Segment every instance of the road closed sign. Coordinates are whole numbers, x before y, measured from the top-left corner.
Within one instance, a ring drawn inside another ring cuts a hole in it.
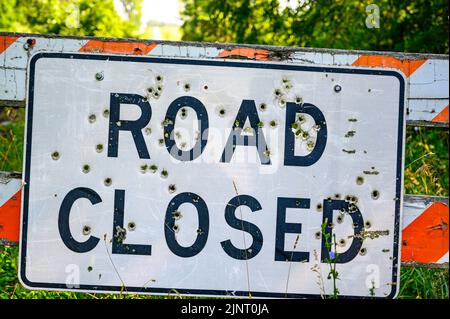
[[[329,296],[394,298],[398,290],[400,257],[399,245],[402,190],[405,80],[403,76],[396,71],[345,67],[303,66],[270,62],[136,57],[87,54],[39,53],[32,57],[28,71],[27,114],[19,278],[30,289],[44,289],[244,297],[264,297],[295,298]]]

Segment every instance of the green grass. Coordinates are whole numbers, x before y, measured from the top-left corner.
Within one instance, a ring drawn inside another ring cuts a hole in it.
[[[448,196],[449,185],[448,166],[448,153],[449,145],[447,129],[420,128],[415,129],[408,127],[405,157],[405,193],[412,194],[422,194]],[[73,298],[77,299],[104,298],[149,298],[148,296],[136,295],[101,294],[91,294],[42,291],[31,291],[22,287],[17,278],[18,247],[10,247],[0,246],[0,298]],[[449,298],[449,269],[407,268],[402,268],[401,273],[399,298]],[[9,124],[0,125],[0,170],[9,171],[21,171],[22,167],[24,116],[24,110],[5,109],[0,114],[0,122],[10,121]]]

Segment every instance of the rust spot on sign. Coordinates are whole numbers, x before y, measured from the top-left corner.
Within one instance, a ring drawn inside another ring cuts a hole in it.
[[[134,42],[112,41],[108,41],[90,40],[78,51],[82,52],[101,53],[112,53],[127,54],[142,55],[146,55],[158,45],[154,43],[147,44],[143,42]]]
[[[258,60],[263,60],[265,61],[269,59],[269,51],[267,50],[257,49],[247,48],[243,47],[245,48],[237,48],[229,50],[224,50],[219,53],[218,57],[223,58],[244,58]]]
[[[374,55],[362,55],[351,65],[358,66],[380,67],[387,68],[394,68],[398,69],[404,73],[407,78],[428,60],[425,59],[421,60],[401,60],[390,56]]]

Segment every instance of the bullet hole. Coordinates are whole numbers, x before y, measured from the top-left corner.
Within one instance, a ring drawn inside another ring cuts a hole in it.
[[[180,113],[181,111],[181,119],[185,119],[187,116],[187,109],[185,108],[181,108]]]
[[[234,127],[238,128],[240,125],[240,121],[239,120],[235,120],[234,125]]]
[[[158,97],[159,99],[160,93],[156,91],[153,93],[153,97],[157,99]]]
[[[356,205],[354,203],[350,203],[348,207],[349,212],[352,213],[356,212],[358,210]]]
[[[178,220],[182,217],[182,216],[181,212],[177,210],[178,211],[175,211],[172,213],[173,219]]]
[[[178,225],[174,225],[172,228],[172,229],[176,234],[179,230],[179,226]]]
[[[95,76],[96,80],[101,81],[104,79],[104,75],[103,72],[99,72],[95,74]]]
[[[338,243],[340,245],[338,246],[344,247],[346,243],[345,239],[340,239]]]
[[[295,204],[297,207],[300,206],[300,201],[297,200],[295,203]]]
[[[312,141],[308,141],[306,145],[308,151],[312,151],[314,149],[315,145],[316,144]]]
[[[116,226],[116,231],[114,235],[114,236],[117,240],[118,243],[123,243],[123,242],[126,238],[127,231],[126,230],[126,229],[119,226]]]
[[[144,164],[140,166],[140,169],[141,173],[144,173],[142,174],[146,173],[147,169],[148,169],[148,165],[146,164]]]
[[[339,85],[335,85],[334,87],[334,91],[337,93],[339,93],[342,89],[343,88]]]
[[[364,225],[365,225],[365,228],[370,228],[371,226],[371,222],[370,221],[366,221]]]
[[[163,140],[162,138],[158,140],[158,142],[160,146],[164,145],[164,138]]]
[[[180,145],[181,150],[182,149],[186,149],[187,145],[186,142],[182,142]]]
[[[270,150],[266,149],[263,153],[266,157],[271,157],[272,154]]]
[[[191,88],[189,83],[185,83],[184,85],[184,89],[186,92],[190,90],[190,88]]]
[[[408,244],[406,240],[403,240],[402,243],[403,246],[407,246],[407,244]]]
[[[358,185],[362,185],[364,182],[364,178],[362,176],[358,176],[356,179],[357,186]]]
[[[202,229],[198,228],[200,229],[197,229],[197,233],[198,235],[202,235],[204,233]]]
[[[380,194],[378,190],[373,190],[371,194],[372,199],[377,200],[379,198]]]
[[[194,196],[193,201],[194,202],[196,203],[199,202],[199,197],[198,196]]]
[[[315,237],[316,239],[320,239],[321,237],[321,232],[319,231],[315,233]]]
[[[279,105],[282,109],[283,108],[286,106],[286,100],[284,99],[280,99],[279,101]]]
[[[293,87],[291,83],[285,83],[284,86],[285,90],[289,90]]]
[[[351,130],[347,132],[344,136],[346,138],[354,137],[356,133],[356,132],[355,130]]]
[[[153,164],[151,165],[150,165],[149,169],[152,173],[156,173],[156,172],[158,168],[158,166],[154,164]]]
[[[301,139],[305,141],[310,137],[310,136],[309,132],[305,131],[302,131],[301,134]]]
[[[110,113],[108,109],[106,109],[103,111],[103,115],[105,118],[109,117],[109,113]]]
[[[277,123],[275,120],[271,120],[269,123],[269,124],[271,128],[276,128],[278,124]]]
[[[149,87],[148,89],[147,87],[147,91],[149,94],[153,94],[154,90],[155,91],[153,87]]]
[[[96,115],[94,114],[90,114],[88,118],[89,123],[94,123],[96,120]]]
[[[82,231],[83,235],[89,235],[91,232],[91,227],[89,225],[85,225],[84,227],[83,225]]]
[[[320,202],[319,205],[318,203],[316,207],[317,211],[322,211],[323,206],[322,205]]]
[[[176,191],[176,187],[175,184],[170,184],[168,187],[169,193],[174,193]]]
[[[204,85],[203,89],[206,90],[208,90],[208,86],[206,85]]]
[[[337,219],[337,223],[341,224],[342,223],[344,218],[343,215],[338,215],[336,221]]]
[[[291,128],[294,130],[299,130],[300,128],[300,127],[299,123],[295,122],[291,124]]]
[[[316,132],[320,131],[321,127],[321,125],[319,124],[313,126],[314,131],[316,131]]]
[[[303,98],[301,97],[296,97],[295,99],[295,103],[298,104],[302,104],[303,102]]]
[[[251,127],[246,127],[244,130],[245,133],[253,134],[254,132],[253,128]]]
[[[148,127],[144,129],[144,133],[147,135],[150,135],[152,133],[152,129]]]
[[[355,228],[353,229],[358,228],[359,224],[355,222],[355,223],[352,224],[352,227]]]
[[[52,159],[54,160],[58,160],[60,157],[60,155],[58,151],[54,151],[51,155]]]
[[[332,228],[330,229],[334,228],[334,223],[330,222],[328,224],[328,228]]]
[[[341,194],[337,193],[335,194],[334,195],[335,200],[336,199],[340,199],[341,198]]]
[[[169,174],[167,170],[165,169],[164,168],[161,172],[161,177],[163,178],[167,178]]]
[[[226,113],[226,110],[222,108],[219,110],[219,116],[224,117]]]
[[[282,82],[284,83],[288,83],[291,81],[289,79],[284,77],[283,79],[282,77]]]
[[[369,88],[368,91],[369,92],[373,91]]]
[[[97,144],[96,146],[96,150],[99,154],[100,153],[103,151],[103,145],[101,144]]]
[[[165,133],[164,136],[165,138],[169,138],[169,134],[167,133]]]
[[[367,254],[367,249],[365,248],[361,248],[359,253],[362,257],[363,256]]]
[[[275,89],[274,94],[276,95],[274,96],[280,97],[282,93],[280,89]]]
[[[104,184],[106,186],[110,186],[112,183],[112,179],[108,177],[106,179],[105,177]]]
[[[127,226],[128,230],[130,231],[134,231],[136,228],[136,224],[133,222],[129,222]]]
[[[265,103],[261,103],[259,106],[259,108],[261,111],[265,111],[267,109],[267,105]]]
[[[264,126],[264,122],[261,121],[257,123],[257,125],[259,128],[263,128]]]
[[[163,87],[160,85],[159,84],[156,88],[157,91],[160,92],[162,91]]]
[[[84,164],[82,167],[82,172],[86,174],[89,173],[90,169],[90,166],[88,164]]]
[[[161,75],[157,75],[155,78],[157,82],[162,82],[163,81],[163,77]]]
[[[301,123],[300,124],[305,122],[306,121],[306,117],[302,114],[299,114],[297,117],[297,122]]]

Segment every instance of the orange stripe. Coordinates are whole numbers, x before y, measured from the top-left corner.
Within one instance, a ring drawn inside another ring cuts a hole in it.
[[[81,52],[108,53],[133,54],[138,55],[146,55],[158,45],[155,43],[148,44],[141,42],[134,42],[108,41],[90,40],[79,50]]]
[[[368,55],[362,55],[351,65],[358,66],[380,67],[389,68],[395,68],[400,70],[404,73],[406,77],[408,77],[427,61],[426,59],[422,60],[400,60],[393,57],[388,56]]]
[[[448,228],[449,218],[449,213],[448,206],[442,203],[434,203],[428,208],[403,230],[402,249],[402,262],[412,262],[429,263],[436,262],[449,251],[449,232]]]
[[[269,52],[270,51],[265,50],[261,50],[249,48],[234,48],[236,49],[228,50],[224,50],[219,53],[218,57],[222,58],[239,57],[244,57],[248,59],[265,60],[263,61],[268,60]]]
[[[438,122],[449,123],[449,106],[448,104],[445,108],[432,119],[432,122]]]
[[[0,34],[0,54],[4,52],[8,47],[18,39],[18,37],[2,36]]]
[[[5,239],[12,242],[19,242],[20,217],[21,195],[21,190],[20,190],[0,207],[0,239]]]

